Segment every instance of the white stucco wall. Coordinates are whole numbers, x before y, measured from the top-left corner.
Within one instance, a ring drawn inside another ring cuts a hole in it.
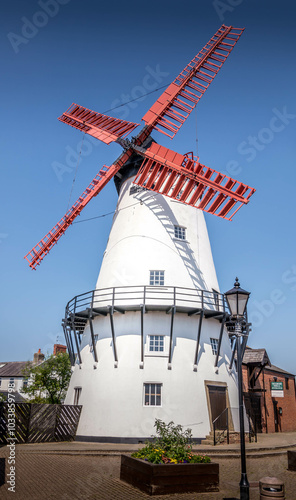
[[[231,354],[230,344],[226,335],[223,336],[218,368],[214,367],[216,356],[212,354],[210,338],[219,338],[220,323],[212,319],[204,320],[201,337],[197,371],[194,371],[194,359],[199,317],[180,313],[175,315],[172,360],[171,369],[168,369],[168,351],[162,355],[150,353],[144,357],[144,366],[140,369],[141,353],[140,312],[127,312],[123,315],[117,314],[114,318],[118,364],[115,368],[109,317],[98,317],[93,321],[95,333],[99,335],[97,343],[98,364],[94,360],[94,356],[90,346],[91,340],[89,327],[87,325],[82,341],[81,349],[82,365],[75,365],[65,404],[74,404],[74,387],[82,387],[79,403],[83,408],[77,435],[122,438],[145,438],[154,433],[154,422],[156,417],[192,428],[193,436],[199,438],[206,436],[211,428],[206,393],[205,381],[210,381],[214,386],[216,382],[224,382],[228,389],[230,407],[238,408],[236,376],[228,371]],[[166,335],[166,345],[169,346],[170,322],[170,315],[163,312],[148,312],[144,319],[144,329],[145,341],[149,334]],[[145,406],[143,400],[144,383],[162,383],[162,407]]]
[[[96,288],[104,288],[112,286],[141,285],[149,284],[149,270],[165,270],[165,285],[212,290],[219,290],[212,254],[203,212],[179,202],[150,191],[143,191],[130,195],[132,179],[128,179],[122,186],[106,250],[104,256]],[[186,241],[180,240],[174,237],[174,228],[175,224],[186,228]]]
[[[226,329],[223,335],[218,367],[214,367],[216,356],[212,353],[210,338],[219,338],[220,322],[214,319],[203,318],[197,368],[194,363],[199,320],[199,315],[190,316],[179,308],[174,317],[172,361],[168,364],[168,351],[162,355],[145,352],[144,362],[141,368],[141,311],[127,311],[123,314],[114,312],[114,324],[118,364],[115,364],[109,315],[95,317],[93,321],[94,334],[98,335],[97,348],[98,360],[96,364],[91,347],[90,326],[86,326],[81,344],[81,364],[75,364],[65,404],[73,404],[75,388],[81,388],[79,402],[83,407],[77,434],[81,437],[112,438],[147,438],[153,434],[155,417],[191,428],[195,438],[205,437],[211,429],[206,384],[224,384],[227,388],[230,408],[238,408],[236,373],[228,369],[231,357],[231,349]],[[96,289],[113,287],[149,285],[149,270],[164,270],[164,287],[184,287],[196,290],[219,290],[209,239],[203,213],[194,208],[145,190],[130,195],[131,178],[123,184],[97,283]],[[168,307],[161,310],[149,310],[144,316],[144,337],[146,342],[149,335],[164,335],[168,347],[171,327],[171,315],[167,313]],[[162,406],[145,406],[143,401],[144,383],[162,383]],[[175,238],[174,225],[186,228],[186,241]],[[126,299],[123,304],[126,308],[129,304]]]

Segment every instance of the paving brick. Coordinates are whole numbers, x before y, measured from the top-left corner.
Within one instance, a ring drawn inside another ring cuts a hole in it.
[[[120,456],[102,456],[70,455],[38,453],[27,453],[23,448],[16,453],[16,493],[9,492],[6,484],[0,487],[0,500],[131,500],[147,500],[149,496],[119,480],[120,462]],[[257,500],[259,496],[258,481],[265,476],[274,476],[284,481],[286,488],[286,499],[291,500],[295,499],[296,479],[296,472],[287,471],[287,454],[279,456],[264,458],[265,457],[247,459],[247,465],[248,477],[251,484],[250,493],[250,500]],[[220,464],[220,493],[212,493],[198,494],[198,500],[220,500],[224,497],[239,497],[240,465],[240,460],[236,458],[223,458],[219,457],[214,460]],[[172,499],[177,500],[196,500],[197,494],[187,494],[167,495],[152,497],[164,500]],[[0,456],[8,458],[8,449],[5,447],[0,449]]]

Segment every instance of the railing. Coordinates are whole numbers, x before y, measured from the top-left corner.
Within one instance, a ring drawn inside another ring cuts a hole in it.
[[[225,435],[226,432],[227,444],[229,444],[229,421],[228,408],[225,408],[217,418],[212,422],[213,426],[214,440],[214,446],[219,443],[224,441]]]
[[[221,413],[212,423],[213,427],[213,431],[214,437],[213,436],[214,446],[224,441],[225,436],[227,440],[227,444],[229,444],[229,411],[231,411],[234,427],[234,428],[238,428],[239,424],[239,419],[238,408],[231,407],[233,408],[225,408]],[[257,433],[256,420],[251,418],[247,413],[244,413],[245,433],[248,434],[249,442],[252,442],[252,438],[257,443]]]
[[[167,307],[174,306],[188,310],[193,309],[200,309],[212,311],[228,312],[224,295],[218,292],[181,287],[159,286],[131,286],[113,287],[93,290],[77,296],[68,302],[66,309],[66,318],[72,315],[88,309],[115,307],[127,309],[128,307],[141,306],[147,307],[152,306],[156,307],[158,306]]]

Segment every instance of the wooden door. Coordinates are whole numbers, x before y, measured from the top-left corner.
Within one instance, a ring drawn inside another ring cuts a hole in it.
[[[226,387],[222,386],[208,386],[210,403],[211,407],[212,421],[214,421],[217,417],[218,419],[215,424],[216,429],[223,430],[227,429],[227,411],[223,411],[227,408],[226,401]]]
[[[274,416],[275,432],[279,432],[279,428],[278,415],[278,409],[277,404],[278,406],[278,401],[274,400],[273,401]]]
[[[262,433],[262,419],[261,400],[261,396],[255,395],[251,393],[243,393],[246,412],[248,416],[252,422],[255,428],[257,433]]]

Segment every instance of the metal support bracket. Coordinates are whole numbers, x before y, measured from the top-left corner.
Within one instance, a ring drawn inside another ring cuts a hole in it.
[[[204,315],[204,311],[202,309],[199,313],[199,321],[197,337],[196,343],[196,347],[194,361],[194,368],[196,372],[197,370],[197,361],[198,357],[199,349],[201,334],[202,323]]]
[[[218,348],[214,366],[217,367],[218,365],[219,358],[220,354],[222,340],[224,328],[225,323],[226,319],[226,314],[223,314],[222,320],[221,323],[220,333],[219,337]]]
[[[74,315],[71,316],[72,329],[74,333],[74,336],[77,350],[77,354],[79,362],[79,365],[82,364],[81,356],[80,352],[80,348],[77,336],[76,328],[74,322]]]
[[[237,338],[235,338],[234,344],[232,352],[231,361],[230,360],[229,370],[231,370],[233,365],[235,353],[236,352],[236,348]]]
[[[96,345],[94,334],[94,331],[92,317],[93,319],[92,312],[92,311],[89,307],[88,312],[88,316],[90,327],[91,336],[93,349],[94,356],[95,362],[98,362],[98,358],[97,354]]]
[[[171,319],[170,336],[170,340],[169,353],[169,357],[168,366],[170,370],[170,367],[172,359],[173,337],[174,319],[175,314],[176,310],[176,306],[173,306],[171,309]]]
[[[116,340],[114,326],[114,317],[113,319],[114,314],[114,310],[113,306],[109,306],[108,308],[109,312],[111,329],[112,341],[113,346],[114,362],[115,362],[114,365],[117,369],[118,363],[117,351],[116,346]]]
[[[140,366],[141,370],[143,368],[144,360],[144,323],[145,305],[143,304],[142,303],[140,307],[141,311],[141,361]]]

